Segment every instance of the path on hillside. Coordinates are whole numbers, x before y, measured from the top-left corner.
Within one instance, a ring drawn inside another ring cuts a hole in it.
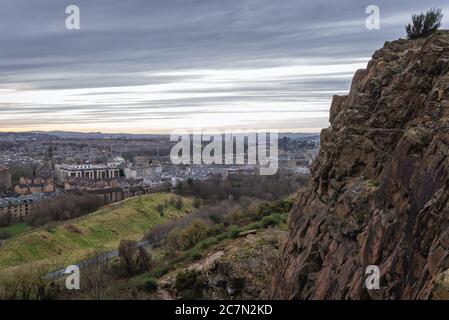
[[[114,250],[106,252],[107,253],[102,254],[100,258],[91,258],[83,260],[75,264],[74,265],[81,269],[85,267],[90,265],[92,262],[97,261],[101,261],[103,265],[104,263],[108,262],[114,258],[118,257],[119,251],[118,253],[118,249],[114,249]],[[46,279],[51,279],[56,280],[65,276],[66,276],[65,272],[66,268],[64,268],[49,273],[46,275]],[[143,247],[150,246],[155,243],[150,243],[150,241],[148,240],[142,240],[137,243],[138,248],[139,247]]]

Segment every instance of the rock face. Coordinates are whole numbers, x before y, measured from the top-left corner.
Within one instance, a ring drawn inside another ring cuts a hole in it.
[[[348,96],[334,96],[330,113],[331,126],[321,132],[321,150],[312,168],[312,176],[306,191],[300,194],[290,216],[288,239],[282,253],[282,259],[269,293],[269,298],[288,299],[425,299],[430,298],[441,273],[449,268],[449,31],[441,31],[425,39],[386,42],[383,48],[375,52],[366,69],[356,71]],[[381,274],[379,290],[367,290],[365,286],[365,268],[369,265],[378,265]]]

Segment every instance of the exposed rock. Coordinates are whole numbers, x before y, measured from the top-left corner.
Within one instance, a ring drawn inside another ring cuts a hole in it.
[[[356,72],[348,96],[333,98],[330,114],[331,126],[321,132],[321,150],[312,168],[312,176],[307,190],[299,195],[290,217],[288,239],[283,251],[279,268],[270,291],[270,298],[298,299],[430,299],[442,273],[449,268],[449,47],[449,32],[442,31],[425,39],[386,42],[383,48],[375,52],[367,68]],[[381,273],[381,290],[367,290],[364,285],[365,268],[369,265],[378,265]]]

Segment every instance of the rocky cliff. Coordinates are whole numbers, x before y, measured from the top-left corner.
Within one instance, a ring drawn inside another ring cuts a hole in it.
[[[334,96],[330,113],[330,127],[321,132],[321,150],[313,166],[311,180],[306,191],[300,194],[290,216],[288,239],[283,251],[279,268],[270,292],[270,298],[293,299],[430,299],[441,273],[449,268],[449,31],[440,31],[426,39],[387,41],[383,48],[375,52],[366,69],[356,71],[348,96]],[[380,290],[366,290],[365,285],[365,268],[369,265],[378,265],[381,273]]]

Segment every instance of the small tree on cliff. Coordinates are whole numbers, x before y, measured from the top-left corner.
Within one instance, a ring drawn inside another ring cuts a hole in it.
[[[425,13],[417,14],[413,14],[412,19],[412,24],[407,24],[406,29],[408,39],[416,39],[421,37],[425,37],[429,36],[432,32],[436,31],[441,26],[441,22],[443,15],[441,9],[437,8],[433,8]]]

